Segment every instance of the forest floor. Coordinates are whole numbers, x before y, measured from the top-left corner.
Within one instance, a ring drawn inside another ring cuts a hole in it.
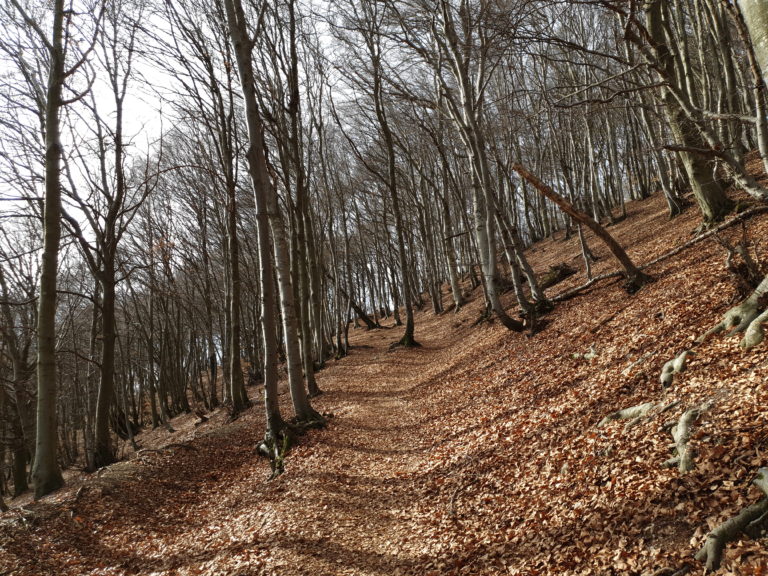
[[[0,574],[19,575],[377,575],[510,574],[533,575],[668,575],[688,565],[695,574],[704,570],[692,559],[710,529],[762,496],[750,483],[758,467],[768,465],[768,358],[765,344],[743,353],[737,337],[716,336],[696,348],[697,354],[664,395],[658,379],[662,365],[685,349],[740,298],[724,265],[725,251],[710,238],[646,270],[657,280],[631,296],[615,278],[558,305],[535,337],[508,332],[496,322],[477,323],[483,302],[479,289],[458,313],[432,314],[429,305],[415,317],[419,348],[390,350],[389,345],[400,337],[400,329],[352,330],[352,353],[317,373],[324,394],[313,401],[317,410],[333,414],[327,427],[304,436],[288,456],[285,474],[269,482],[269,464],[255,453],[264,428],[259,388],[250,390],[256,406],[230,424],[222,411],[197,428],[191,415],[174,420],[175,434],[159,430],[139,435],[143,450],[89,478],[74,477],[65,489],[37,502],[11,502],[12,510],[0,518]],[[628,204],[628,218],[609,229],[638,263],[645,263],[691,239],[700,217],[694,207],[675,220],[667,220],[663,197]],[[709,400],[713,404],[697,421],[691,443],[696,450],[695,469],[686,475],[660,465],[670,457],[668,421]],[[745,540],[731,543],[719,574],[766,574],[766,542]],[[536,244],[528,254],[538,272],[562,261],[581,269],[578,242],[558,237]],[[619,421],[596,427],[601,418],[616,410],[650,401],[667,403],[680,402],[665,414],[655,413],[627,428]],[[597,274],[617,268],[605,249],[589,236]],[[768,216],[757,216],[746,223],[750,238],[762,241],[768,234]],[[581,272],[549,290],[552,296],[585,281]],[[734,241],[742,236],[738,224],[721,235]]]

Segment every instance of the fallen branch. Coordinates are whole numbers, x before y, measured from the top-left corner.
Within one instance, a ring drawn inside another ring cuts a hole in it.
[[[701,241],[706,239],[738,223],[746,220],[754,216],[768,212],[768,206],[760,206],[744,211],[733,218],[704,233],[700,234],[691,240],[643,265],[639,266],[639,270],[644,270],[680,253]],[[597,276],[580,286],[568,290],[551,298],[552,302],[561,302],[569,299],[577,295],[581,292],[589,288],[599,281],[623,276],[623,272],[619,271],[615,271]]]
[[[549,186],[545,184],[535,175],[518,163],[514,163],[511,168],[526,180],[540,193],[556,205],[564,212],[580,223],[588,227],[607,247],[624,269],[622,273],[626,278],[631,292],[635,291],[651,280],[649,276],[643,273],[634,263],[623,248],[603,226],[588,214],[580,210],[563,197],[557,193]]]

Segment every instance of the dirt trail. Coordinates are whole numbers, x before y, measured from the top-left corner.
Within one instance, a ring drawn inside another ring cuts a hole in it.
[[[424,520],[413,515],[424,495],[415,473],[426,465],[434,439],[429,429],[431,407],[427,396],[417,393],[457,362],[463,361],[467,343],[457,328],[471,316],[462,313],[447,331],[444,320],[425,313],[419,327],[420,348],[390,350],[388,345],[399,337],[400,328],[353,332],[353,353],[319,373],[318,381],[325,393],[314,402],[317,409],[334,414],[327,428],[304,437],[290,455],[284,476],[267,483],[268,464],[254,453],[264,428],[259,405],[231,425],[195,431],[190,442],[167,450],[143,452],[140,459],[118,464],[100,476],[87,479],[77,494],[73,486],[39,508],[46,519],[17,524],[16,529],[29,532],[29,546],[10,530],[0,537],[0,574],[151,574],[184,575],[188,574],[375,575],[422,572],[431,564],[430,552],[420,541]],[[35,528],[39,522],[54,538]],[[477,329],[463,335],[476,337]]]
[[[268,505],[276,513],[277,534],[270,547],[280,574],[332,574],[379,575],[423,571],[431,562],[430,550],[424,548],[419,536],[424,529],[423,520],[414,514],[424,499],[416,474],[426,466],[435,439],[429,429],[431,405],[418,391],[435,383],[434,379],[449,366],[460,342],[456,336],[450,341],[428,321],[420,327],[420,349],[388,351],[388,344],[396,339],[396,330],[379,330],[364,337],[365,347],[355,348],[352,356],[323,374],[322,383],[329,389],[322,403],[333,408],[336,415],[329,429],[319,434],[309,447],[298,449],[288,473],[278,481],[285,485],[285,497],[269,500]]]

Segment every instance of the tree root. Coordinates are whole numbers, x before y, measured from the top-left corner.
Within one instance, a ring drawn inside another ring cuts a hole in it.
[[[664,462],[663,466],[669,468],[677,466],[680,473],[683,474],[691,471],[694,467],[693,460],[694,452],[688,445],[691,435],[693,425],[703,412],[708,411],[711,407],[711,403],[705,403],[705,404],[684,412],[680,417],[677,424],[673,426],[671,433],[674,440],[674,449],[677,455]]]
[[[720,566],[727,543],[734,540],[743,533],[753,538],[764,536],[768,517],[768,497],[756,503],[744,508],[735,516],[725,521],[709,533],[703,546],[695,555],[696,560],[703,561],[708,572],[717,570]],[[768,468],[760,468],[753,483],[768,496]]]
[[[686,350],[675,358],[665,363],[661,371],[660,380],[662,387],[665,390],[672,385],[674,374],[683,372],[686,368],[686,364],[688,357],[696,353],[689,350]]]
[[[412,338],[407,338],[404,335],[401,339],[394,342],[390,344],[389,349],[390,351],[399,348],[412,348],[421,347],[421,344]]]
[[[309,415],[301,420],[291,421],[290,425],[292,429],[292,432],[298,433],[300,435],[311,429],[321,429],[325,427],[327,423],[326,417],[313,409],[312,408]]]
[[[287,425],[283,426],[280,431],[276,439],[270,431],[265,434],[265,438],[258,446],[258,452],[269,459],[272,472],[269,480],[273,479],[284,473],[284,464],[285,458],[293,443],[293,435]]]
[[[647,402],[642,404],[620,410],[612,413],[604,417],[596,426],[600,427],[614,420],[633,420],[647,415],[651,410],[658,405],[654,402]]]
[[[740,346],[745,349],[749,349],[761,343],[764,338],[764,333],[763,324],[768,322],[768,309],[767,309],[752,320],[746,330]]]
[[[730,329],[729,335],[746,332],[740,344],[743,348],[747,349],[757,345],[763,340],[763,332],[762,323],[768,320],[768,310],[764,310],[766,306],[766,298],[768,294],[768,274],[751,294],[751,295],[742,302],[728,310],[719,323],[697,339],[696,343],[702,343],[713,334],[717,334]]]

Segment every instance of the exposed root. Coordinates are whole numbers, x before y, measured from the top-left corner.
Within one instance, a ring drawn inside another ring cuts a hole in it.
[[[697,343],[703,342],[710,336],[730,329],[730,334],[747,332],[741,342],[742,348],[750,348],[760,343],[763,338],[763,332],[762,323],[768,320],[768,311],[764,310],[767,304],[766,299],[768,295],[768,276],[767,274],[750,296],[741,303],[728,310],[718,324],[697,339]]]
[[[583,359],[590,362],[599,356],[594,346],[595,345],[590,345],[589,349],[586,353],[580,354],[582,353],[575,353],[571,356],[576,360]]]
[[[768,517],[768,498],[764,498],[760,501],[744,508],[735,516],[725,521],[709,533],[705,542],[701,549],[696,553],[695,558],[704,563],[708,572],[714,571],[719,568],[727,543],[736,539],[743,533],[753,538],[764,536]],[[768,468],[760,468],[753,483],[768,497]]]
[[[601,427],[609,422],[616,420],[633,420],[647,415],[651,410],[658,405],[654,402],[649,402],[620,410],[612,413],[604,417],[596,426]]]
[[[694,452],[688,445],[691,435],[693,426],[695,422],[703,413],[711,408],[711,403],[705,403],[705,404],[687,411],[682,414],[677,424],[673,426],[671,433],[674,440],[674,448],[676,456],[664,462],[663,466],[671,468],[677,466],[680,473],[683,474],[693,470],[694,466],[693,462]]]
[[[272,472],[269,480],[276,478],[284,472],[284,464],[285,458],[293,443],[293,435],[287,426],[283,426],[280,431],[276,439],[269,430],[266,432],[264,440],[258,445],[258,452],[269,459]]]
[[[680,373],[685,371],[688,357],[696,354],[688,349],[675,358],[665,363],[661,371],[660,380],[662,387],[665,390],[672,385],[674,374]]]
[[[398,348],[410,348],[421,347],[421,344],[412,338],[407,338],[404,336],[399,340],[394,342],[389,346],[389,350],[394,350]]]
[[[326,418],[321,414],[313,409],[308,416],[300,420],[292,421],[291,424],[292,431],[297,433],[302,434],[311,429],[320,429],[325,427],[327,423]]]
[[[740,345],[743,349],[748,349],[758,345],[764,340],[764,331],[763,324],[768,322],[768,309],[767,309],[752,320],[746,330]]]

